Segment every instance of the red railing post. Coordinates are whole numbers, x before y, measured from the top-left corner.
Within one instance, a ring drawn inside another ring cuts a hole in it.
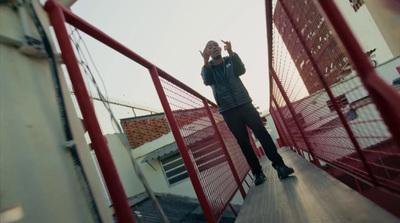
[[[287,125],[287,123],[286,123],[282,113],[274,96],[272,95],[271,94],[272,101],[275,105],[276,109],[277,107],[278,112],[281,117],[281,119],[282,119],[286,129],[287,129],[288,134],[289,134],[291,139],[293,143],[296,148],[297,153],[304,158],[304,154],[301,151],[301,150],[294,139],[291,132],[290,131],[290,130]]]
[[[353,177],[357,190],[359,193],[362,193],[362,190],[361,189],[358,181],[357,178],[355,178]]]
[[[267,43],[268,59],[268,63],[269,69],[272,69],[273,59],[272,53],[273,47],[272,42],[272,25],[273,21],[272,14],[273,14],[272,10],[272,0],[265,0],[265,4],[266,24],[266,29]],[[270,76],[270,90],[272,96],[272,81]]]
[[[238,214],[237,213],[231,204],[229,204],[229,206],[231,209],[234,215],[237,217]]]
[[[58,22],[57,25],[65,29],[65,22],[71,25],[109,47],[149,70],[155,85],[161,101],[170,126],[176,126],[171,128],[185,164],[189,174],[191,173],[197,175],[192,177],[191,178],[192,182],[206,218],[208,222],[214,222],[218,221],[216,215],[222,214],[211,208],[211,198],[209,201],[206,193],[213,188],[207,188],[208,184],[208,176],[202,176],[198,175],[196,164],[187,150],[184,154],[186,146],[182,140],[179,129],[173,115],[171,108],[170,108],[163,89],[160,83],[160,77],[176,86],[182,90],[200,99],[205,100],[211,105],[216,105],[189,87],[159,68],[137,54],[95,27],[82,19],[63,6],[53,0],[49,0],[46,4],[46,9],[50,16],[52,8],[57,8],[63,19],[62,22]],[[68,42],[70,45],[70,41],[67,37],[58,42]],[[93,113],[91,117],[95,117]],[[235,188],[235,192],[239,189]],[[226,208],[227,204],[223,207]],[[108,188],[111,190],[112,187]]]
[[[267,44],[268,48],[267,47],[268,53],[268,65],[270,70],[274,69],[273,68],[272,66],[273,62],[272,49],[273,51],[272,36],[272,24],[273,20],[272,16],[273,12],[272,0],[265,0],[265,4],[266,24]],[[270,87],[270,104],[272,104],[273,96],[272,88],[273,79],[271,75],[269,75]],[[299,147],[295,145],[297,151],[300,156],[304,157],[304,156]],[[283,121],[284,120],[278,105],[275,100],[275,103],[277,109]],[[286,123],[284,122],[286,128],[293,142],[294,143],[295,143],[289,129],[287,127]],[[286,140],[288,143],[287,139]]]
[[[50,20],[55,32],[62,53],[62,57],[68,71],[74,90],[83,118],[86,127],[99,163],[105,182],[108,188],[118,222],[125,223],[130,223],[135,222],[134,216],[129,204],[123,187],[106,141],[101,131],[101,129],[96,117],[95,111],[93,105],[90,100],[78,63],[65,26],[65,19],[62,10],[52,1],[47,1],[44,9],[48,12]]]
[[[261,158],[261,157],[263,154],[259,151],[257,147],[254,139],[252,133],[252,132],[247,126],[247,132],[249,137],[250,143],[256,156],[258,157],[256,158]]]
[[[270,113],[278,133],[278,135],[284,146],[289,146],[291,147],[288,142],[286,136],[283,132],[283,130],[281,124],[276,116],[275,112],[271,107],[270,109]],[[293,150],[292,147],[291,149]]]
[[[162,85],[158,73],[157,69],[158,68],[154,67],[149,70],[150,74],[158,95],[163,108],[176,143],[180,152],[183,161],[186,167],[189,176],[197,196],[207,222],[212,223],[216,223],[213,212],[208,202],[207,198],[201,185],[200,179],[196,173],[197,172],[190,156],[188,152],[188,149],[180,132],[179,127],[173,113]]]
[[[400,95],[395,88],[387,83],[381,78],[377,74],[368,57],[363,51],[360,45],[333,0],[314,0],[317,6],[319,6],[321,12],[324,13],[326,18],[345,50],[350,60],[357,71],[358,75],[369,94],[373,102],[376,106],[382,117],[384,122],[393,136],[393,139],[396,143],[398,148],[400,148],[400,133],[399,129],[400,123]]]
[[[304,158],[304,156],[300,149],[298,148],[293,149],[293,145],[290,145],[287,138],[286,134],[284,134],[284,131],[282,126],[277,116],[273,110],[274,109],[270,109],[270,113],[274,121],[274,123],[277,123],[276,126],[278,133],[280,137],[283,142],[284,146],[289,146],[292,151],[296,152],[301,156]],[[289,134],[289,130],[287,130]],[[272,95],[271,98],[273,97]],[[272,99],[271,100],[272,102]],[[278,107],[277,108],[278,110]]]
[[[246,195],[238,174],[232,160],[221,133],[215,120],[211,110],[208,104],[208,101],[204,99],[202,100],[204,105],[204,106],[206,109],[211,122],[217,136],[220,142],[226,158],[228,162],[230,168],[232,172],[234,178],[237,183],[243,199],[245,199]]]
[[[270,69],[270,73],[276,84],[280,92],[284,99],[289,110],[300,133],[303,139],[303,140],[307,147],[309,152],[313,157],[314,162],[313,163],[320,168],[322,168],[320,163],[318,159],[315,159],[315,155],[314,150],[309,143],[303,129],[300,125],[297,115],[285,91],[274,69]],[[297,147],[296,145],[297,149],[301,149]]]
[[[325,90],[328,96],[331,101],[336,112],[342,124],[356,150],[356,151],[362,162],[373,184],[377,185],[377,180],[373,174],[369,165],[354,134],[349,125],[347,119],[343,114],[333,95],[332,91],[330,89],[329,85],[325,79],[320,68],[312,55],[306,44],[304,37],[300,33],[298,27],[294,25],[293,18],[289,15],[287,7],[284,2],[280,0],[281,6],[293,28],[304,50],[307,55]]]

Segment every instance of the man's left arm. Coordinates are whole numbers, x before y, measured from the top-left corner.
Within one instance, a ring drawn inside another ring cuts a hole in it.
[[[240,58],[237,54],[233,52],[232,55],[229,56],[231,59],[233,65],[234,73],[236,76],[240,76],[244,74],[246,71],[245,65],[242,62]]]
[[[231,42],[229,41],[220,40],[225,44],[224,48],[228,53],[230,59],[231,59],[233,67],[234,73],[237,76],[243,75],[246,71],[245,67],[240,58],[237,54],[233,52]]]

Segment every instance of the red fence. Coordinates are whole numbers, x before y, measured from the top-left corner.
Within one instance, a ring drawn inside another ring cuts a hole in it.
[[[133,215],[106,142],[102,133],[91,102],[65,26],[66,22],[82,31],[149,70],[152,79],[155,86],[169,124],[190,178],[194,187],[207,222],[218,222],[221,218],[223,213],[235,194],[239,190],[244,198],[245,194],[242,184],[250,169],[237,143],[214,104],[187,86],[94,27],[75,15],[70,11],[54,1],[48,1],[45,6],[62,52],[62,57],[68,71],[84,121],[98,159],[101,170],[112,200],[118,222],[136,222]]]
[[[267,21],[274,21],[267,25],[270,52],[271,105],[270,110],[282,141],[298,153],[320,167],[331,171],[338,170],[337,178],[344,174],[355,178],[353,184],[361,193],[360,181],[368,189],[382,190],[400,196],[400,100],[399,87],[391,86],[378,76],[371,64],[366,53],[364,53],[332,0],[315,1],[318,8],[312,0],[300,1],[278,0],[275,5],[266,0]],[[320,12],[326,13],[325,17],[321,16]]]

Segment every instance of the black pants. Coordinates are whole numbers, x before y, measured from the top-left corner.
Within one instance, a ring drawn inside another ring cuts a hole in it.
[[[278,154],[277,149],[271,137],[267,131],[263,123],[259,114],[252,104],[253,103],[247,103],[238,107],[221,113],[223,117],[229,128],[235,137],[248,163],[254,174],[261,173],[262,169],[257,157],[251,145],[249,135],[246,127],[248,126],[253,132],[257,138],[260,142],[263,148],[268,159],[272,161],[272,165],[275,166],[284,164],[282,157]]]

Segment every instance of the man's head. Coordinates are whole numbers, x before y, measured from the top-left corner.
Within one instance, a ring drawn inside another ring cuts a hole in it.
[[[212,40],[208,41],[208,42],[206,46],[206,50],[207,48],[208,52],[213,60],[215,60],[221,58],[221,53],[222,49],[221,48],[217,42],[213,40]]]

